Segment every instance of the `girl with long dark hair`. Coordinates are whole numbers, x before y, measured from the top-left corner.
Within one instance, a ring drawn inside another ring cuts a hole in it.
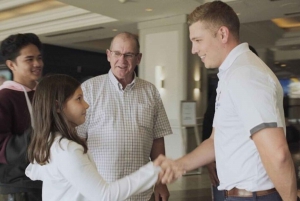
[[[28,156],[31,163],[26,170],[26,175],[33,180],[43,180],[43,192],[42,196],[44,201],[73,201],[100,200],[111,201],[124,200],[133,194],[139,193],[148,189],[157,181],[160,170],[155,161],[149,163],[130,175],[109,184],[105,182],[99,173],[87,148],[86,142],[77,135],[76,126],[84,123],[86,112],[89,106],[84,100],[82,91],[79,82],[70,76],[64,75],[53,75],[43,78],[37,88],[33,100],[33,115],[34,131],[28,151]]]

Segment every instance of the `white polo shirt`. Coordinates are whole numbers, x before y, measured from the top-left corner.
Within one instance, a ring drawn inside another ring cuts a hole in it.
[[[283,107],[283,90],[278,80],[269,67],[250,50],[247,43],[243,43],[234,48],[220,66],[218,75],[219,79],[216,101],[214,122],[215,136],[214,140],[217,169],[220,182],[219,190],[229,190],[235,187],[241,189],[245,189],[250,191],[267,190],[275,187],[269,178],[263,165],[257,149],[251,137],[255,133],[264,128],[285,127]]]

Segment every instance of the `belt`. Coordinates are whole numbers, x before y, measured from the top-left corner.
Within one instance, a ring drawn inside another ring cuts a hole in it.
[[[252,192],[242,189],[234,188],[232,189],[227,191],[226,189],[225,192],[225,197],[253,197],[254,192],[256,195],[257,196],[262,196],[267,195],[272,193],[277,192],[275,188],[274,188],[267,190]]]

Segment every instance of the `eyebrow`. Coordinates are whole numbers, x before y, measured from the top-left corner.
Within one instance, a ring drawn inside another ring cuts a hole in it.
[[[136,54],[138,53],[130,52],[126,52],[123,54]],[[120,51],[112,51],[110,52],[115,52],[122,53]]]
[[[191,38],[191,40],[194,40],[201,39],[201,37],[195,37]]]

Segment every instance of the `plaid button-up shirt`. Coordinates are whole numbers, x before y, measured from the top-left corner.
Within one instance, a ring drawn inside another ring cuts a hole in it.
[[[160,138],[172,133],[170,125],[158,91],[153,84],[135,77],[133,81],[123,90],[122,87],[111,71],[108,74],[99,76],[91,79],[82,84],[85,99],[90,106],[87,112],[86,121],[84,124],[78,127],[78,131],[79,135],[87,139],[88,147],[96,163],[99,172],[107,182],[111,182],[121,178],[135,171],[148,162],[152,148],[153,140]],[[151,188],[148,191],[131,197],[130,201],[145,201],[149,200],[153,192]]]

